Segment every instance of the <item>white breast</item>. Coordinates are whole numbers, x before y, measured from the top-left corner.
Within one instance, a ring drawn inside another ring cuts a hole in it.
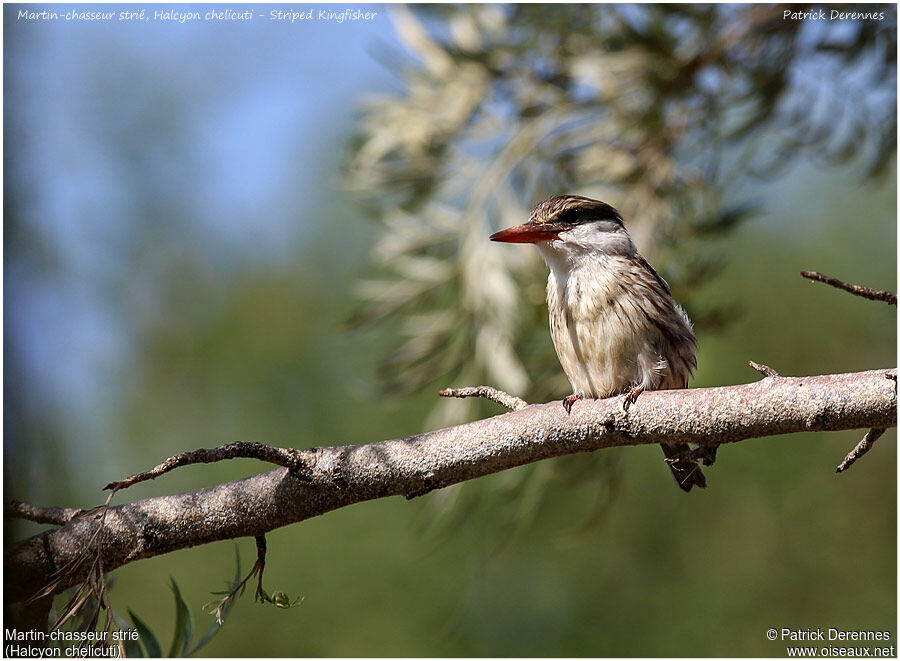
[[[606,397],[620,393],[632,386],[654,389],[685,387],[695,363],[694,354],[695,341],[687,318],[650,272],[642,268],[630,257],[619,255],[593,255],[588,259],[573,259],[556,251],[541,250],[551,269],[547,290],[551,334],[560,362],[576,393],[588,397]],[[675,328],[678,338],[662,332],[659,326]]]

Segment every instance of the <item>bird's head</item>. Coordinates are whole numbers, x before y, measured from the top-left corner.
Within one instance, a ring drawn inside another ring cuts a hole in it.
[[[604,202],[580,196],[563,195],[550,198],[540,203],[533,209],[528,222],[497,232],[489,238],[494,241],[512,243],[535,243],[543,254],[546,250],[569,252],[631,253],[635,249],[624,227],[621,215],[615,208]]]

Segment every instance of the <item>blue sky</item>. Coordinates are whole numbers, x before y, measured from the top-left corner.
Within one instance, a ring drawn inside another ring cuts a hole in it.
[[[345,5],[293,5],[311,18],[288,22],[269,19],[272,10],[291,10],[291,5],[147,5],[146,20],[120,20],[121,13],[143,8],[137,5],[67,5],[5,4],[4,10],[6,188],[17,190],[23,223],[50,257],[53,268],[40,272],[28,271],[35,263],[6,254],[6,329],[23,344],[12,347],[23,359],[28,401],[69,419],[90,436],[99,408],[108,403],[110,376],[129,349],[129,329],[109,306],[110,290],[129,274],[129,252],[142,223],[166,219],[225,273],[234,261],[263,263],[289,257],[305,222],[315,222],[313,189],[337,183],[333,168],[339,158],[327,159],[331,172],[323,170],[323,152],[343,147],[361,94],[388,88],[393,76],[373,55],[397,44],[387,13],[380,5],[353,6],[372,13],[370,20],[319,20],[318,11],[330,9],[340,16]],[[152,18],[152,12],[243,11],[252,7],[254,18],[248,22],[206,20],[179,22]],[[112,20],[65,20],[67,12],[113,12]],[[24,16],[47,10],[56,12],[57,19],[29,19]],[[140,132],[145,142],[129,151],[128,140]],[[136,176],[147,190],[135,191]]]

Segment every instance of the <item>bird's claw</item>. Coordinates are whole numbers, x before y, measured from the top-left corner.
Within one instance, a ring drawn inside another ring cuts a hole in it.
[[[574,393],[565,397],[562,402],[564,408],[567,414],[571,414],[572,407],[576,401],[582,398],[579,394]]]
[[[624,393],[625,396],[623,402],[623,410],[627,412],[632,404],[636,402],[640,394],[644,392],[644,388],[639,386],[635,386],[627,389]]]
[[[668,457],[665,459],[666,463],[671,464],[679,462],[685,462],[695,464],[701,460],[704,466],[710,466],[715,462],[718,445],[711,446],[700,446],[688,452],[685,452],[675,457]]]
[[[715,462],[718,445],[713,445],[711,446],[699,446],[694,452],[696,458],[701,459],[704,466],[710,466]]]

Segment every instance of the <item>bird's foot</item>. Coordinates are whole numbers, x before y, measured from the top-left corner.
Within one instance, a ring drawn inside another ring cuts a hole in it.
[[[701,445],[695,449],[685,452],[673,457],[669,457],[664,460],[668,463],[686,462],[695,464],[701,460],[704,466],[712,466],[715,462],[718,445],[706,446]]]
[[[582,398],[581,394],[574,393],[565,397],[562,402],[567,414],[571,414],[571,409],[575,402]]]
[[[710,466],[715,462],[718,445],[713,445],[711,446],[699,446],[694,452],[696,458],[701,459],[704,466]]]
[[[625,396],[623,402],[623,410],[627,412],[631,405],[635,403],[640,395],[640,394],[644,392],[644,388],[640,386],[633,386],[625,390],[624,394]]]
[[[695,462],[689,462],[682,460],[672,460],[666,459],[681,490],[688,492],[695,486],[702,488],[706,488],[706,481],[699,465]]]

